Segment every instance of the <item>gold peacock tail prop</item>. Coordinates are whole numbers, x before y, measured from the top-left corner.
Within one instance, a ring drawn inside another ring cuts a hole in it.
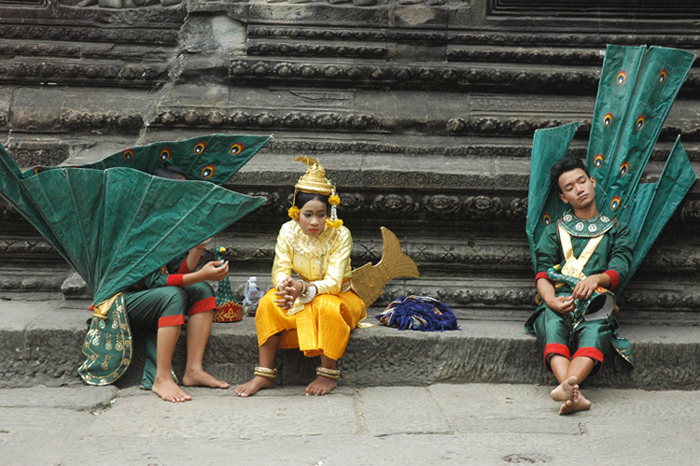
[[[380,262],[373,266],[370,262],[357,269],[353,270],[351,278],[351,287],[369,308],[384,292],[383,286],[391,280],[398,277],[404,277],[419,278],[419,272],[415,263],[410,257],[403,253],[398,238],[387,228],[381,227],[383,239],[383,253]]]

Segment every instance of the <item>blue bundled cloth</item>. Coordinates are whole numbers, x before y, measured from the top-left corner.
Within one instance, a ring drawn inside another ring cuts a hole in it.
[[[398,299],[390,303],[385,311],[375,316],[382,324],[389,326],[396,327],[400,330],[410,329],[424,331],[432,331],[459,330],[456,317],[452,309],[445,304],[433,298],[421,296],[406,296]]]

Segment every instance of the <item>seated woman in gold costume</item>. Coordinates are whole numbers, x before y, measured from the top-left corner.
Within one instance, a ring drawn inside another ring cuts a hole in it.
[[[335,188],[325,176],[325,169],[314,159],[307,157],[296,158],[307,165],[307,170],[295,186],[294,206],[289,209],[290,221],[281,226],[276,245],[272,276],[273,287],[260,301],[256,315],[256,325],[259,348],[259,366],[255,368],[253,380],[234,388],[240,397],[248,397],[261,389],[274,387],[277,371],[274,367],[277,348],[299,348],[308,357],[320,356],[321,364],[316,370],[317,376],[306,388],[305,395],[325,395],[336,387],[340,372],[336,367],[337,360],[343,355],[351,332],[366,315],[366,305],[349,286],[352,271],[350,259],[353,244],[350,232],[337,217],[334,207],[340,203]],[[299,277],[293,279],[292,271]]]

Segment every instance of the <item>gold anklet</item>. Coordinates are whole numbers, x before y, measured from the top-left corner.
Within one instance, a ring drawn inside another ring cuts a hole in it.
[[[277,377],[278,373],[277,369],[271,369],[259,366],[254,367],[254,375],[263,377],[273,379]]]
[[[337,369],[333,369],[322,367],[324,366],[320,366],[316,368],[316,371],[317,375],[332,379],[338,379],[340,376],[341,371]]]

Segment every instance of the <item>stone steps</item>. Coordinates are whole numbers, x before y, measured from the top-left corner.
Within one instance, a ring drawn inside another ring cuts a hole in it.
[[[425,385],[437,383],[522,383],[551,385],[554,380],[542,367],[536,340],[523,332],[522,321],[493,321],[460,319],[460,331],[434,332],[400,331],[382,326],[355,330],[340,364],[343,374],[341,383],[356,386]],[[86,301],[34,301],[0,300],[0,388],[8,388],[38,385],[53,386],[82,384],[75,371],[82,361],[81,348],[89,315]],[[659,326],[625,325],[621,334],[634,343],[637,368],[630,374],[615,373],[607,363],[602,372],[586,383],[591,386],[647,389],[700,389],[700,332],[693,326]],[[235,384],[247,380],[257,362],[257,345],[253,318],[246,317],[239,323],[215,323],[204,359],[205,369]],[[319,360],[306,358],[297,350],[283,350],[278,355],[279,381],[283,386],[308,383]],[[122,387],[137,385],[141,379],[140,338],[136,338],[136,357],[129,370],[116,384]],[[183,373],[185,359],[185,338],[181,337],[174,360],[176,373]],[[376,309],[370,309],[367,321],[375,322]]]

